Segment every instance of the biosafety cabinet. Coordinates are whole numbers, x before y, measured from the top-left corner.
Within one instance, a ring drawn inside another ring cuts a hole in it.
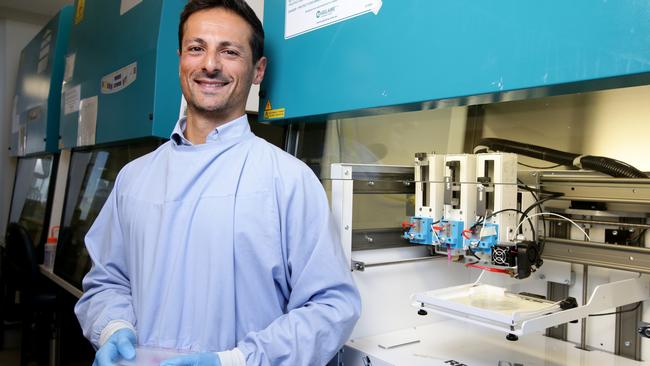
[[[43,249],[47,236],[59,154],[58,144],[59,124],[60,90],[64,69],[64,57],[67,46],[73,6],[65,6],[40,30],[21,52],[18,74],[16,80],[16,91],[13,101],[11,121],[11,143],[8,155],[18,157],[10,211],[9,222],[20,225],[27,232],[35,251],[36,260],[43,261]]]
[[[64,6],[59,13],[48,22],[26,46],[21,53],[16,85],[16,92],[13,99],[11,129],[11,143],[9,152],[11,156],[21,156],[46,152],[58,152],[59,118],[61,87],[64,69],[64,56],[67,49],[72,12],[72,6]]]
[[[180,114],[181,96],[178,76],[178,58],[176,54],[178,47],[177,33],[180,13],[185,2],[181,0],[155,1],[121,1],[77,0],[74,5],[69,45],[65,60],[65,77],[63,81],[61,104],[61,148],[71,148],[153,136],[167,138]]]
[[[646,2],[630,1],[542,1],[492,0],[479,2],[468,0],[423,1],[411,0],[398,1],[382,0],[301,1],[267,0],[265,6],[266,52],[269,58],[267,75],[261,88],[260,108],[266,120],[277,120],[305,118],[338,118],[401,111],[430,109],[456,105],[479,104],[650,83],[649,47],[647,37],[650,27],[647,16],[650,5]]]
[[[168,138],[183,109],[178,73],[178,27],[180,14],[185,4],[186,0],[129,0],[113,1],[91,0],[76,0],[70,34],[70,43],[65,59],[66,71],[62,89],[61,112],[61,149],[149,137]],[[253,4],[256,9],[261,13],[261,5]]]

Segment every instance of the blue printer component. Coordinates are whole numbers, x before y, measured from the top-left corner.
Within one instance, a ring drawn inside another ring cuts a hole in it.
[[[64,57],[68,44],[68,40],[73,10],[72,6],[64,6],[37,34],[26,46],[22,51],[16,83],[16,91],[13,102],[12,110],[10,156],[19,156],[30,155],[47,152],[58,152],[59,119],[61,87],[64,71]]]
[[[478,230],[478,244],[476,249],[472,249],[476,252],[482,252],[490,254],[492,252],[492,248],[498,244],[498,225],[496,224],[487,223],[482,226],[480,230]]]
[[[440,244],[434,233],[434,222],[432,218],[414,216],[409,218],[409,222],[402,227],[405,229],[409,229],[403,234],[403,238],[408,240],[412,243],[426,245],[435,245]]]
[[[459,254],[464,253],[466,247],[465,244],[466,239],[463,235],[464,225],[463,221],[454,221],[442,220],[440,224],[441,228],[438,234],[440,241],[440,251],[445,252],[451,250],[452,253]]]

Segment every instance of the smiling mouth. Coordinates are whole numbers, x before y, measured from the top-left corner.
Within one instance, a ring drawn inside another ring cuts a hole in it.
[[[224,87],[230,83],[231,82],[221,80],[203,79],[195,79],[194,82],[198,84],[202,89],[207,90],[217,90]]]

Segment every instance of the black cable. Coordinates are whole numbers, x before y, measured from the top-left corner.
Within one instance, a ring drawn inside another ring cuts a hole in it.
[[[529,165],[521,162],[518,162],[518,164],[529,168],[542,170],[551,169],[558,167],[563,166],[563,164],[556,164],[551,166],[543,167]]]
[[[468,245],[467,248],[471,255],[475,257],[476,259],[480,261],[480,256],[479,258],[473,250],[472,250],[470,245]],[[449,247],[448,250],[450,249]]]
[[[615,177],[640,178],[649,178],[646,174],[640,171],[629,164],[615,159],[600,156],[584,155],[557,150],[535,145],[502,139],[496,138],[483,138],[476,147],[475,151],[488,149],[490,150],[515,153],[541,160],[548,161],[552,163],[577,167],[575,168],[594,170]]]
[[[528,213],[536,207],[541,206],[544,202],[564,196],[564,194],[562,193],[558,193],[541,199],[537,201],[531,205],[525,210],[524,211],[525,216],[528,217]],[[523,215],[521,219],[520,220],[520,224],[523,220]]]
[[[587,315],[590,317],[606,316],[610,315],[614,315],[631,312],[635,311],[641,306],[642,302],[638,302],[634,307],[630,309],[612,312],[608,313],[593,314]]]
[[[517,178],[518,183],[518,187],[519,187],[531,193],[535,201],[539,201],[539,197],[537,196],[536,192],[542,192],[558,193],[556,192],[552,192],[543,190],[536,188],[531,187],[525,184],[521,179]],[[546,221],[544,215],[541,215],[541,217],[543,228],[543,235],[544,239],[539,242],[540,247],[539,248],[539,255],[540,259],[544,249],[547,235],[546,230]]]

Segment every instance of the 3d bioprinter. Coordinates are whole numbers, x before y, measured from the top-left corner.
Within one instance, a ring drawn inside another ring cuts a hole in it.
[[[605,138],[614,131],[604,123],[596,123],[612,104],[609,95],[585,92],[650,85],[650,52],[645,45],[650,29],[644,17],[650,6],[633,2],[547,2],[543,3],[446,1],[440,2],[396,1],[336,2],[275,1],[264,4],[269,68],[260,96],[261,116],[273,123],[290,124],[290,147],[312,165],[331,192],[332,207],[347,255],[363,298],[363,314],[350,340],[333,365],[366,365],[623,364],[638,365],[648,350],[648,327],[643,321],[643,302],[650,297],[649,252],[645,247],[649,199],[647,174],[626,163],[591,151],[606,151],[606,145],[591,143],[600,136],[615,147],[626,143]],[[570,108],[590,111],[588,115],[569,114]],[[595,123],[576,124],[587,117]],[[582,141],[585,153],[572,141]],[[640,144],[637,154],[646,154]]]

